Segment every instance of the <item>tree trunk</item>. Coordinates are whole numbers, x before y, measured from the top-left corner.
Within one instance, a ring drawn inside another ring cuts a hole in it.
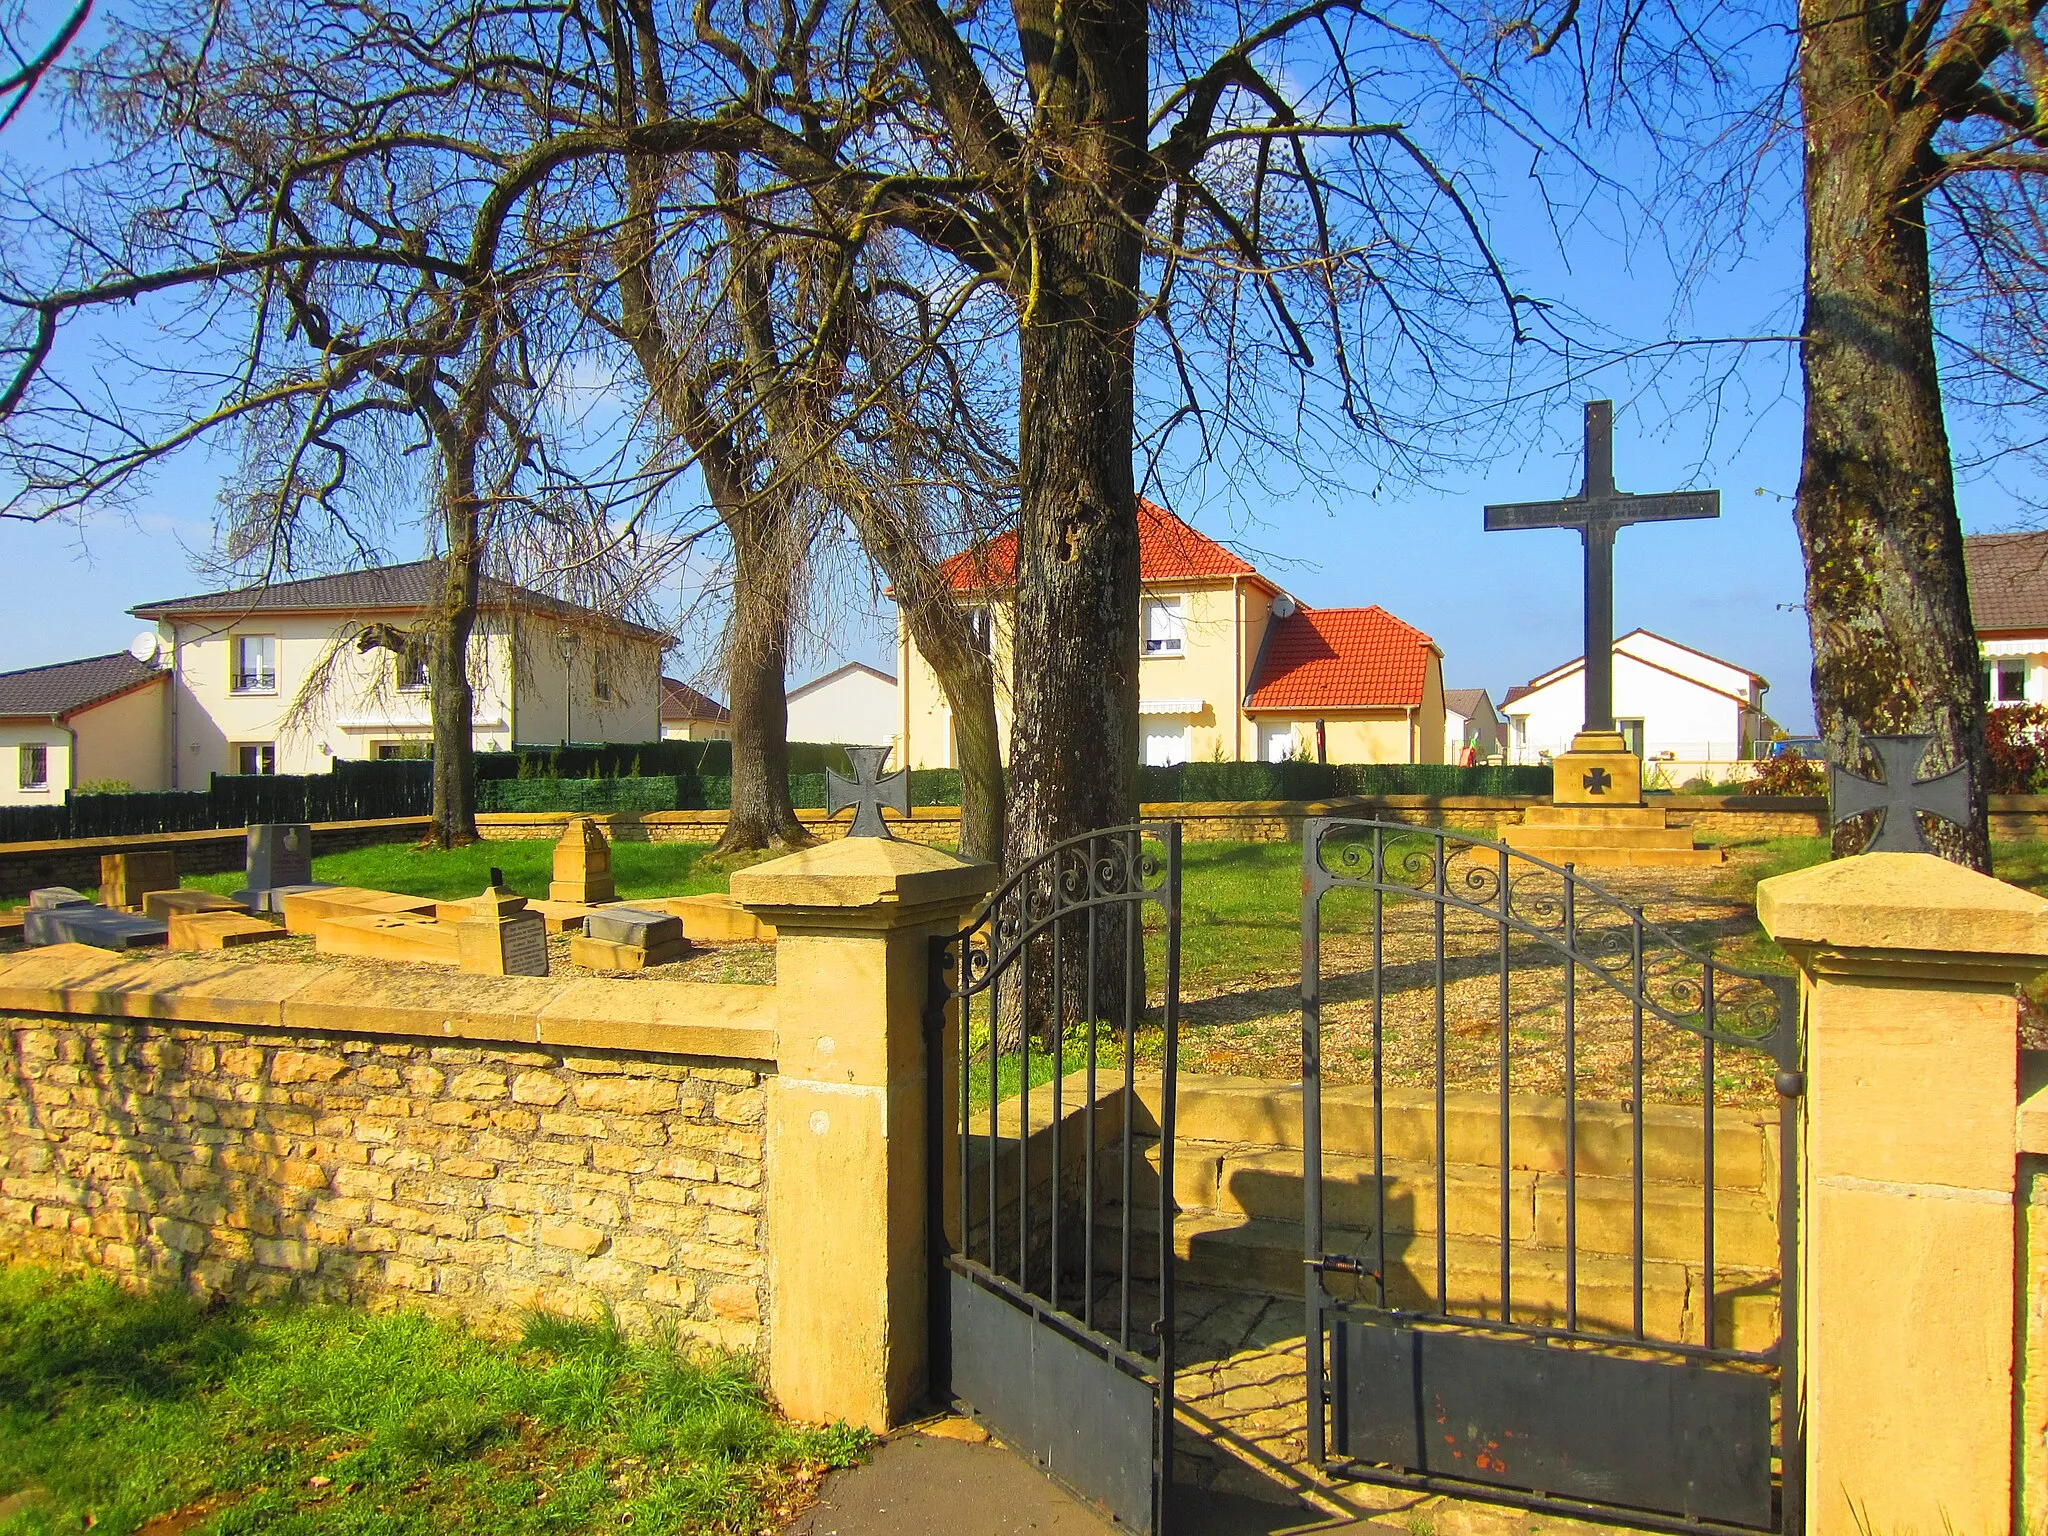
[[[430,621],[427,661],[432,741],[432,822],[427,841],[444,849],[477,842],[473,732],[474,698],[467,667],[468,649],[476,618],[484,552],[474,474],[476,442],[472,439],[444,445],[444,527],[448,541],[441,600]]]
[[[717,853],[800,849],[814,842],[797,821],[789,792],[786,696],[786,645],[793,561],[781,512],[756,506],[722,511],[734,551],[733,613],[728,628],[726,667],[729,681],[732,760],[731,802],[727,826]]]
[[[1930,841],[1946,856],[1982,870],[1989,867],[1984,708],[1935,355],[1924,200],[1937,165],[1927,145],[1906,142],[1885,92],[1906,17],[1902,6],[1851,9],[1845,0],[1801,0],[1800,86],[1806,131],[1805,194],[1808,228],[1803,366],[1806,392],[1805,436],[1796,517],[1805,558],[1816,714],[1831,759],[1857,767],[1862,733],[1926,733],[1935,737],[1924,773],[1964,763],[1972,775],[1971,824],[1960,835],[1940,823]],[[1844,828],[1835,839],[1838,856],[1861,845],[1862,836]]]
[[[1026,299],[1020,330],[1020,490],[1010,809],[1005,865],[1013,872],[1064,839],[1134,819],[1138,738],[1139,573],[1135,490],[1133,333],[1137,319],[1139,248],[1135,231],[1091,191],[1076,190],[1040,215],[1038,277]]]

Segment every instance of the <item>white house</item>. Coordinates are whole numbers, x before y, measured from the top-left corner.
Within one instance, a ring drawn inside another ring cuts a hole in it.
[[[850,662],[787,693],[788,737],[790,741],[898,747],[900,709],[897,678],[863,662]]]
[[[163,728],[168,673],[154,664],[122,651],[114,654],[0,674],[0,805],[62,804],[67,791],[86,783],[123,784],[132,790],[156,790],[165,785],[165,741]]]
[[[419,755],[432,737],[423,654],[405,641],[435,611],[443,579],[440,561],[425,561],[147,603],[130,611],[155,623],[170,679],[163,736],[169,740],[168,787],[204,787],[211,773],[323,773],[332,759]],[[474,742],[479,751],[565,742],[652,741],[660,736],[661,660],[670,636],[487,576],[469,657],[474,702]],[[363,648],[375,632],[396,632],[402,648]]]
[[[1504,747],[1505,725],[1484,688],[1445,688],[1443,692],[1445,715],[1445,743],[1451,761],[1459,762],[1469,750],[1473,762],[1484,762],[1500,757]]]
[[[2048,703],[2048,532],[1969,536],[1964,542],[1971,614],[1983,665],[1983,678],[1987,701],[1991,704]]]
[[[1614,707],[1617,729],[1646,761],[1646,785],[1663,776],[1673,787],[1692,777],[1717,778],[1744,771],[1733,766],[1753,758],[1771,730],[1761,702],[1769,683],[1753,672],[1639,628],[1615,641],[1613,651]],[[1509,724],[1508,760],[1531,765],[1565,750],[1585,719],[1583,658],[1575,658],[1507,692],[1501,708]]]

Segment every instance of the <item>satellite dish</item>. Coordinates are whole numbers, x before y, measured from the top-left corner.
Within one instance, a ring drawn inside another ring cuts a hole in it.
[[[128,648],[129,654],[139,662],[146,664],[155,662],[160,654],[161,645],[158,635],[153,631],[145,631],[136,635]]]
[[[1274,598],[1270,605],[1270,612],[1274,618],[1283,620],[1291,617],[1297,612],[1297,605],[1294,599],[1283,593]]]

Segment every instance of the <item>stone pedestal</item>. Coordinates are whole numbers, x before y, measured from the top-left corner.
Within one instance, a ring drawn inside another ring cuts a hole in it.
[[[144,909],[146,896],[152,893],[177,890],[179,881],[175,852],[170,848],[101,855],[100,895],[102,904],[116,910],[135,911]]]
[[[549,896],[550,902],[598,905],[617,900],[612,871],[610,846],[605,834],[591,818],[573,817],[554,851]]]
[[[1641,761],[1626,745],[1620,732],[1582,731],[1576,734],[1568,751],[1553,758],[1553,805],[1562,806],[1634,807],[1642,806]]]
[[[1801,1118],[1801,1255],[1796,1314],[1805,1416],[1806,1532],[1821,1536],[1866,1536],[1873,1532],[2005,1531],[2013,1528],[2018,1194],[2018,982],[2048,968],[2048,901],[1927,854],[1883,853],[1842,860],[1764,881],[1757,890],[1760,922],[1800,965],[1808,1060]]]
[[[766,1158],[769,1244],[769,1384],[782,1409],[800,1419],[846,1421],[879,1431],[900,1420],[926,1389],[928,1322],[925,1051],[921,1019],[932,935],[955,931],[996,882],[996,871],[922,844],[851,837],[735,873],[733,899],[777,928],[777,1073],[769,1082]]]
[[[550,974],[546,927],[541,915],[526,910],[526,900],[496,883],[472,903],[474,916],[453,926],[457,937],[460,969],[469,974],[544,976]]]

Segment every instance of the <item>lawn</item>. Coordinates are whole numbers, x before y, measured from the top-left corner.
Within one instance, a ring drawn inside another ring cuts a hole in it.
[[[692,1355],[656,1338],[625,1338],[612,1325],[530,1317],[518,1343],[497,1343],[425,1316],[284,1305],[206,1308],[180,1293],[130,1294],[101,1279],[64,1278],[18,1265],[0,1268],[0,1536],[83,1531],[119,1536],[148,1527],[196,1536],[455,1533],[754,1532],[781,1524],[827,1469],[857,1461],[867,1444],[861,1431],[793,1425],[771,1414],[745,1360]]]
[[[509,887],[530,898],[545,898],[550,883],[554,840],[485,841],[445,852],[401,843],[379,845],[315,858],[313,871],[316,881],[450,900],[473,896],[485,888],[492,867],[502,868]],[[620,899],[659,895],[689,895],[726,891],[729,870],[698,867],[713,844],[619,842],[612,846],[614,880]],[[182,884],[228,894],[245,883],[240,873],[186,877]]]

